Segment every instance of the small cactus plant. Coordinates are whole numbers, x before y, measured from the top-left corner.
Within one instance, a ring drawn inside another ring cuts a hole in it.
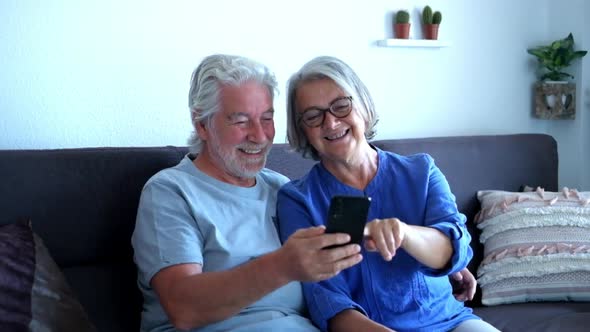
[[[406,10],[400,10],[395,14],[394,21],[394,34],[396,38],[403,39],[409,39],[410,22],[409,24],[410,17],[410,13]]]
[[[423,24],[432,24],[433,17],[433,13],[431,7],[427,5],[428,6],[425,6],[422,12],[422,20]]]
[[[440,11],[433,12],[431,7],[427,5],[423,8],[422,15],[422,20],[423,28],[425,39],[434,40],[438,39],[438,31],[439,25],[442,20],[442,15]]]
[[[400,10],[396,13],[395,18],[395,23],[398,24],[405,24],[409,23],[410,16],[408,11],[404,10]]]
[[[442,15],[440,11],[435,11],[434,13],[429,5],[425,6],[422,12],[422,22],[424,25],[431,24],[440,24],[442,20]]]
[[[440,11],[437,11],[433,13],[432,18],[432,24],[440,24],[442,20],[442,15]]]

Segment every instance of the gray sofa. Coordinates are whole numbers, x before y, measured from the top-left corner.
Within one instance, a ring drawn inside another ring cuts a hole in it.
[[[34,231],[41,236],[88,314],[101,332],[139,331],[141,298],[136,285],[136,275],[130,243],[141,188],[148,178],[159,170],[176,164],[187,152],[186,147],[140,147],[63,149],[53,150],[0,150],[0,173],[3,177],[0,189],[0,209],[3,221],[25,216],[31,219]],[[540,134],[520,134],[514,135],[449,137],[414,139],[380,140],[372,143],[380,148],[402,154],[425,152],[431,154],[447,178],[456,197],[459,208],[471,221],[479,207],[475,192],[482,189],[494,189],[516,191],[524,184],[544,187],[551,191],[557,190],[558,161],[557,144],[551,136]],[[586,330],[590,324],[590,303],[531,303],[483,307],[477,298],[468,304],[481,316],[503,331],[563,331]],[[287,145],[277,143],[271,152],[267,166],[292,178],[302,176],[314,163],[288,151]],[[481,259],[482,250],[476,229],[471,228],[475,256],[469,267],[475,273]]]

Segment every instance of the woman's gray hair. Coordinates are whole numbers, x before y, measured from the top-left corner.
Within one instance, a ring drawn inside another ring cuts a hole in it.
[[[241,56],[218,54],[205,57],[198,67],[192,72],[188,101],[193,129],[193,131],[188,141],[191,153],[199,153],[204,145],[196,130],[197,123],[205,123],[208,125],[214,114],[220,111],[220,92],[222,85],[237,86],[249,81],[254,81],[266,86],[268,89],[273,103],[275,94],[278,85],[275,76],[267,66],[248,58]]]
[[[375,110],[374,104],[369,92],[365,85],[351,67],[338,58],[327,56],[321,56],[313,59],[305,64],[299,71],[292,75],[287,84],[287,138],[290,145],[295,151],[300,153],[303,157],[312,159],[319,160],[319,155],[316,149],[309,143],[302,127],[304,124],[298,121],[298,113],[296,109],[296,94],[299,87],[307,82],[324,79],[330,79],[337,85],[347,94],[353,97],[352,102],[356,110],[361,116],[365,122],[366,129],[364,134],[367,141],[373,139],[376,133],[376,125],[378,121],[378,116]]]

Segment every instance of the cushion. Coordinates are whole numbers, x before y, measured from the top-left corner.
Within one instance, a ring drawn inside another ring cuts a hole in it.
[[[487,305],[536,301],[590,301],[590,192],[580,192],[574,189],[563,188],[562,192],[546,192],[541,187],[527,192],[514,192],[487,190],[476,193],[482,207],[474,219],[477,226],[481,231],[480,240],[484,247],[484,258],[478,269],[478,282],[482,290],[482,304]]]
[[[14,223],[6,224],[0,223],[0,295],[0,331],[97,331],[89,320],[87,315],[69,287],[61,271],[50,255],[40,238],[33,232],[29,221],[23,220]]]

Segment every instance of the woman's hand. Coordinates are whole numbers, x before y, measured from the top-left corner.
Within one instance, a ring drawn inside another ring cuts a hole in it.
[[[389,261],[394,257],[398,248],[403,248],[408,254],[416,259],[423,264],[434,269],[442,269],[447,265],[453,252],[450,240],[446,235],[434,228],[413,225],[409,225],[396,218],[389,218],[385,219],[376,219],[370,222],[366,225],[364,231],[365,237],[365,248],[369,251],[378,251],[382,256],[384,260]]]
[[[458,272],[454,273],[449,276],[450,281],[453,286],[453,294],[455,298],[459,301],[463,302],[469,300],[473,300],[476,290],[477,282],[475,278],[471,272],[465,267],[464,269]]]
[[[365,240],[365,248],[369,251],[378,251],[386,261],[390,261],[395,256],[396,250],[404,244],[408,227],[405,223],[396,218],[389,218],[387,219],[376,219],[370,222],[366,225],[364,230]]]

